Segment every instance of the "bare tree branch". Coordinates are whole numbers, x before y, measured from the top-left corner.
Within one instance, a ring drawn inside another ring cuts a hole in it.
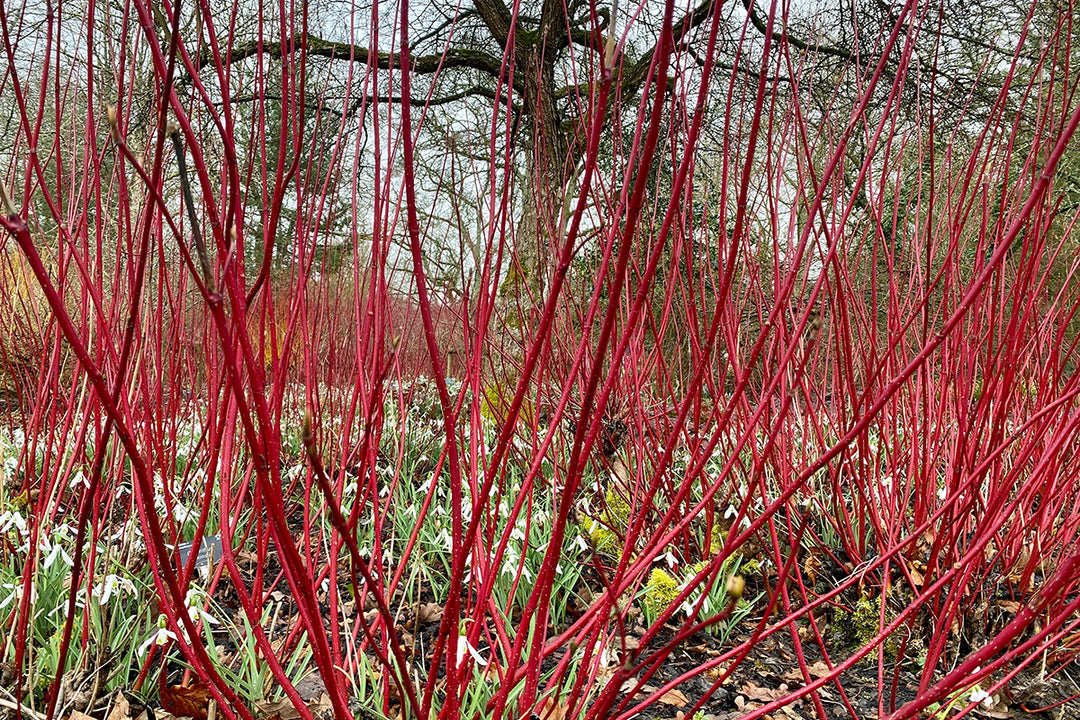
[[[253,41],[235,45],[224,61],[228,63],[235,63],[251,57],[263,55],[276,58],[304,49],[309,56],[317,56],[366,64],[370,63],[382,70],[399,67],[398,55],[394,53],[372,53],[365,47],[348,43],[330,41],[308,34],[296,34],[288,43],[284,54],[281,44]],[[502,66],[501,60],[483,51],[464,48],[452,48],[441,54],[412,56],[412,72],[420,74],[433,74],[445,69],[466,68],[481,71],[493,77],[499,77]],[[213,62],[212,54],[206,52],[199,56],[196,69],[202,69]]]

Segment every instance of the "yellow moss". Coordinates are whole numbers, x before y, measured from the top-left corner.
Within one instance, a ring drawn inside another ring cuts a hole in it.
[[[651,571],[645,590],[645,609],[647,617],[654,618],[675,601],[679,594],[678,580],[662,569],[657,568]]]
[[[606,503],[606,509],[602,514],[599,521],[594,521],[591,525],[589,532],[589,537],[597,551],[612,557],[618,557],[622,550],[622,543],[618,533],[608,528],[615,528],[620,532],[625,531],[628,526],[632,507],[616,492],[609,490],[605,497]]]
[[[621,495],[610,489],[605,496],[607,510],[607,514],[609,522],[622,529],[628,528],[631,511],[631,506]]]
[[[617,535],[598,523],[594,523],[594,527],[589,534],[590,539],[598,552],[610,556],[617,556],[621,552],[622,546]]]
[[[510,397],[504,396],[498,387],[488,385],[482,389],[480,416],[496,427],[501,427],[508,417],[510,409]],[[518,419],[519,427],[527,427],[531,426],[533,414],[533,405],[528,402],[523,402],[520,409]],[[502,387],[513,387],[508,382]]]
[[[727,535],[727,531],[723,530],[719,525],[713,525],[711,532],[710,539],[711,551],[713,555],[719,554],[719,553],[723,548]]]

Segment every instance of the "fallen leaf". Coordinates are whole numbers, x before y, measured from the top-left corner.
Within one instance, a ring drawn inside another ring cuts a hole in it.
[[[544,701],[541,710],[537,715],[540,720],[565,720],[566,714],[565,708],[560,701],[555,700],[551,697],[547,697]]]
[[[164,687],[160,694],[161,707],[173,715],[190,717],[194,720],[207,720],[209,708],[212,697],[208,689],[200,685],[186,687],[177,685]]]
[[[807,576],[810,581],[810,586],[816,585],[818,575],[823,568],[823,564],[817,554],[811,553],[805,558],[803,565],[803,571]]]
[[[311,702],[320,698],[326,693],[326,688],[320,676],[316,673],[312,673],[295,683],[295,689],[297,693],[304,702]]]
[[[127,720],[130,716],[130,706],[127,700],[122,693],[118,691],[112,708],[109,713],[107,720]]]
[[[419,606],[417,613],[417,620],[418,624],[427,624],[441,621],[444,611],[442,606],[436,603],[424,603]]]
[[[1014,717],[1013,713],[1007,709],[987,709],[975,708],[972,714],[981,717],[991,718],[993,720],[1008,720]]]
[[[747,682],[737,691],[741,694],[746,696],[750,700],[754,700],[764,702],[769,702],[780,698],[788,693],[788,684],[781,684],[779,688],[773,689],[761,687],[752,682]]]
[[[333,706],[330,698],[328,694],[324,692],[317,700],[308,702],[307,706],[309,710],[315,718],[327,718],[333,716]]]
[[[286,698],[274,703],[260,702],[256,702],[255,707],[258,712],[258,715],[264,718],[280,718],[280,720],[295,720],[301,717],[301,713],[295,708],[291,701]]]
[[[684,707],[688,704],[688,700],[683,693],[676,689],[671,689],[659,698],[659,702],[665,704],[677,707]]]
[[[92,720],[94,719],[90,716],[77,710],[73,710],[69,716],[69,720]]]

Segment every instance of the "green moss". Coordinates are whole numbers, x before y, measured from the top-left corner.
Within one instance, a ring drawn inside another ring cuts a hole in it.
[[[739,567],[740,574],[749,577],[762,575],[761,568],[761,561],[758,559],[750,559],[742,561]]]
[[[879,632],[879,625],[882,602],[881,596],[871,599],[863,595],[856,604],[853,613],[849,616],[850,630],[853,638],[849,648],[853,651],[868,644],[876,638]],[[899,655],[900,647],[900,641],[895,633],[885,639],[884,644],[885,656],[888,661],[894,662]],[[886,606],[885,624],[891,622],[892,618]]]
[[[880,609],[880,600],[874,602],[864,595],[856,604],[851,619],[855,638],[860,645],[864,645],[868,643],[877,635]]]

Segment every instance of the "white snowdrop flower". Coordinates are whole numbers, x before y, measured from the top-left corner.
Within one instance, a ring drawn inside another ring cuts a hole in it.
[[[572,543],[572,547],[574,547],[583,552],[589,550],[589,545],[585,538],[580,534],[578,534]]]
[[[60,543],[52,543],[48,537],[43,537],[40,544],[40,548],[45,557],[43,561],[44,568],[48,569],[52,567],[58,559],[69,567],[73,567],[74,562],[70,556],[65,551]]]
[[[976,686],[971,692],[969,698],[970,702],[979,704],[988,709],[992,708],[994,703],[993,696],[989,693]]]
[[[447,529],[443,527],[435,538],[434,542],[443,546],[448,551],[452,551],[453,547],[453,541]]]
[[[510,545],[508,545],[504,553],[504,572],[507,566],[513,568],[520,559],[521,555],[517,547]]]
[[[0,588],[0,592],[6,592],[6,597],[0,601],[0,610],[13,603],[17,603],[21,602],[24,589],[22,583],[4,583]],[[37,594],[36,587],[32,586],[30,596],[30,603],[33,604],[37,601]]]
[[[143,656],[151,646],[164,646],[171,640],[177,640],[177,635],[166,628],[166,620],[163,614],[159,616],[158,629],[138,648],[137,652],[139,656]]]
[[[62,597],[59,604],[52,610],[48,613],[48,617],[52,618],[60,614],[66,614],[68,607],[68,601],[66,597]],[[85,589],[81,588],[76,595],[76,599],[75,608],[81,610],[85,608],[85,603],[83,599],[85,596]]]
[[[470,655],[477,664],[482,667],[487,665],[487,661],[473,645],[468,642],[466,633],[459,633],[457,648],[457,664],[460,669],[463,665],[466,658],[466,654]]]
[[[179,502],[173,506],[173,517],[175,521],[182,524],[187,522],[191,518],[193,517],[194,513]]]
[[[937,496],[939,500],[945,500],[947,496],[947,492],[946,488],[942,486],[937,489]]]
[[[18,530],[20,534],[25,535],[28,531],[26,522],[22,515],[17,511],[10,511],[0,514],[0,532],[6,532],[13,527]]]
[[[724,514],[724,519],[729,519],[737,515],[738,511],[734,505],[729,505]]]
[[[680,605],[680,609],[687,618],[691,617],[693,614],[695,605],[695,601],[689,597],[683,601],[684,602]]]
[[[201,620],[206,624],[213,625],[219,624],[218,620],[203,609],[204,594],[193,588],[188,590],[185,601],[189,617],[194,624]]]
[[[100,606],[105,606],[113,596],[121,597],[125,594],[133,594],[137,591],[131,580],[114,574],[104,576],[103,580],[94,587],[92,592],[93,596],[97,598]]]
[[[677,563],[677,559],[670,550],[669,550],[655,558],[654,562],[660,562],[662,561],[666,563],[669,569],[673,569]]]
[[[77,471],[72,477],[69,483],[69,488],[75,488],[76,486],[81,484],[84,488],[89,488],[90,484],[88,479],[82,471]]]

